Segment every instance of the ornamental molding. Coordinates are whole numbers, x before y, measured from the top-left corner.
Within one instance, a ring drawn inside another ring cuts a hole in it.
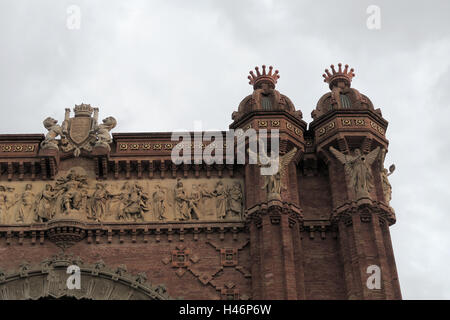
[[[101,260],[92,264],[84,263],[80,258],[60,253],[44,260],[37,264],[31,264],[25,261],[17,268],[11,271],[0,270],[0,300],[35,300],[48,297],[56,298],[71,297],[78,299],[109,300],[166,300],[171,299],[164,285],[153,285],[148,281],[145,273],[133,274],[127,271],[126,265],[120,265],[115,268],[109,267]],[[80,268],[81,284],[81,289],[68,289],[66,281],[70,274],[66,274],[68,266],[76,266]]]
[[[263,216],[269,216],[272,224],[279,224],[281,219],[281,215],[287,215],[288,217],[289,226],[292,227],[297,224],[300,225],[303,223],[303,217],[302,210],[295,205],[291,203],[282,201],[277,199],[274,199],[269,201],[255,205],[246,211],[246,220],[247,224],[254,223],[257,227],[261,227],[261,220]]]
[[[99,244],[110,244],[114,242],[127,243],[169,242],[182,242],[188,237],[192,237],[193,241],[198,241],[201,235],[205,236],[206,240],[210,240],[213,234],[217,234],[221,240],[226,237],[230,237],[234,240],[238,240],[238,234],[243,232],[246,233],[247,229],[244,222],[225,222],[221,223],[213,222],[196,222],[152,223],[135,223],[131,224],[117,223],[104,224],[94,223],[88,223],[75,220],[60,220],[47,223],[19,226],[14,226],[8,225],[0,226],[0,239],[4,237],[6,245],[11,245],[16,243],[20,245],[43,245],[47,239],[62,249],[68,248],[81,241],[94,245]]]
[[[337,224],[341,221],[343,221],[345,225],[352,226],[352,217],[356,215],[360,216],[361,222],[367,223],[372,222],[372,215],[374,214],[381,218],[380,221],[383,220],[387,221],[389,226],[395,224],[396,220],[395,214],[392,208],[384,203],[379,201],[375,201],[368,198],[362,198],[356,201],[348,201],[334,209],[331,216],[331,221],[333,225]]]

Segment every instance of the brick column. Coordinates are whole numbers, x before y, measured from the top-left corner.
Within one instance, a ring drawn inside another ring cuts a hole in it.
[[[272,200],[267,203],[251,209],[248,218],[251,242],[252,279],[253,299],[272,299],[276,300],[299,299],[304,299],[303,255],[299,231],[299,226],[301,222],[301,214],[299,210],[277,200]]]
[[[380,215],[380,209],[375,205],[359,205],[356,203],[339,214],[335,221],[338,229],[340,255],[343,265],[347,296],[348,299],[401,299],[401,295],[398,280],[387,223],[386,219]],[[378,266],[381,272],[381,285],[380,289],[369,289],[366,282],[372,273],[367,273],[368,267],[373,265]]]

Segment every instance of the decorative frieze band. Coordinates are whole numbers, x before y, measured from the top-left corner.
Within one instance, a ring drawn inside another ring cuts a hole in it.
[[[36,151],[36,145],[32,144],[3,144],[1,145],[0,146],[0,152],[10,153],[11,152],[15,153],[28,152],[32,152]]]

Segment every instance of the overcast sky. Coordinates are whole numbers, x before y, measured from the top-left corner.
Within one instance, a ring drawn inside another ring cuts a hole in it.
[[[339,62],[348,63],[356,72],[352,86],[368,96],[389,122],[387,133],[390,144],[385,166],[395,162],[397,170],[390,178],[393,189],[392,205],[396,210],[397,224],[390,228],[403,297],[407,299],[450,299],[450,212],[448,202],[450,198],[449,142],[450,130],[450,58],[450,1],[329,1],[213,0],[181,1],[99,1],[44,1],[0,0],[0,94],[1,104],[0,133],[45,133],[42,122],[47,115],[63,121],[65,108],[84,102],[100,108],[100,118],[113,115],[119,122],[113,132],[162,131],[193,129],[195,120],[201,120],[205,130],[225,130],[231,122],[231,115],[242,99],[253,91],[246,78],[249,70],[260,64],[272,65],[281,71],[277,89],[292,100],[297,109],[302,110],[306,122],[312,121],[310,115],[319,98],[329,90],[321,75],[326,67]],[[370,4],[380,7],[381,29],[368,29],[366,22],[370,15],[366,11]],[[80,29],[71,29],[66,26],[72,16],[66,12],[71,4],[81,9]]]

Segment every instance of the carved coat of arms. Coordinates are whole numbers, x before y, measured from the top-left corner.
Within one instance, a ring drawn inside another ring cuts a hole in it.
[[[79,156],[82,148],[87,151],[91,151],[96,141],[96,137],[95,133],[97,125],[98,113],[98,108],[92,108],[90,105],[82,104],[80,105],[76,105],[74,109],[75,117],[69,118],[70,113],[70,109],[66,109],[65,118],[64,122],[62,124],[61,149],[66,152],[73,151],[75,156]],[[94,117],[91,116],[94,111]]]
[[[66,108],[65,113],[65,119],[61,126],[57,125],[57,121],[49,117],[44,120],[44,125],[49,131],[45,139],[40,145],[44,148],[49,148],[58,149],[58,142],[55,138],[60,135],[61,139],[59,146],[63,152],[68,152],[72,151],[77,158],[81,153],[81,149],[90,152],[94,146],[101,146],[110,149],[109,145],[112,141],[109,131],[115,127],[117,122],[114,117],[108,117],[102,120],[102,124],[98,125],[98,108],[94,108],[87,104],[75,105],[74,110],[75,116],[70,118],[70,109]]]

